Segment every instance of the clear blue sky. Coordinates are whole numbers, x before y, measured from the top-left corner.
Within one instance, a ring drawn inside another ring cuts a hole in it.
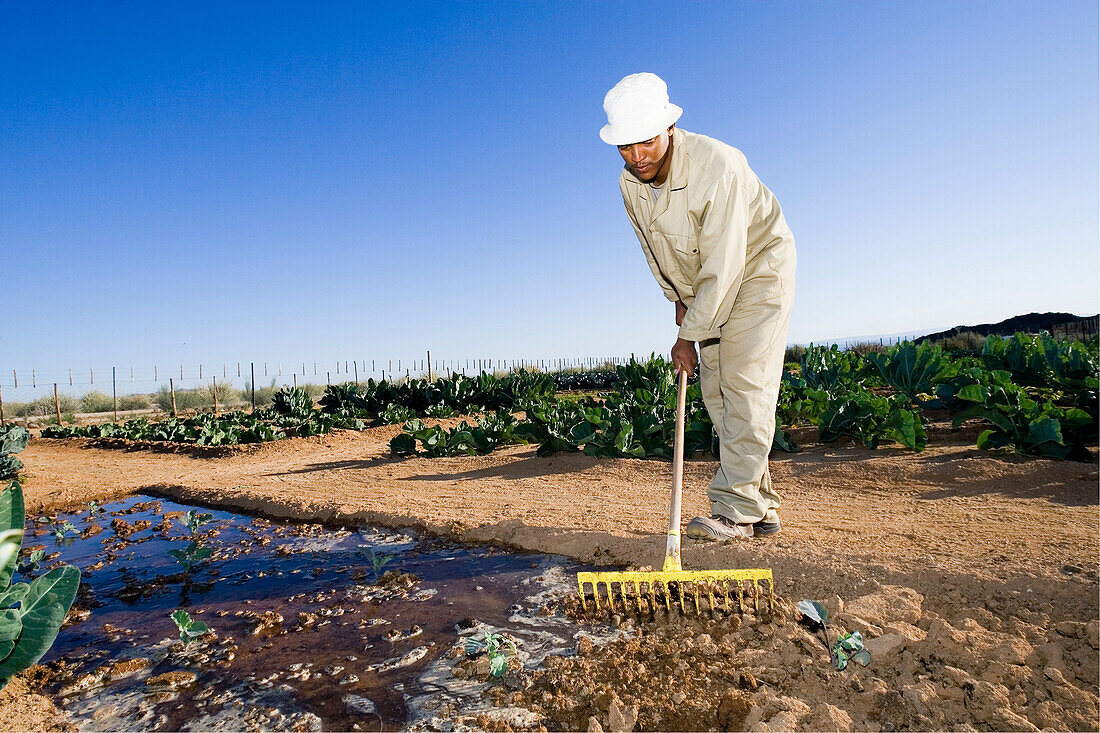
[[[667,352],[676,334],[672,308],[653,281],[622,209],[616,180],[622,160],[598,138],[604,93],[622,76],[642,70],[661,74],[684,113],[679,125],[738,146],[783,206],[799,248],[798,288],[790,342],[928,330],[1047,310],[1095,314],[1100,300],[1100,155],[1098,13],[1096,2],[712,3],[6,3],[0,11],[0,288],[6,308],[0,335],[0,381],[6,400],[29,397],[10,388],[12,368],[47,376],[98,369],[230,363],[412,359],[429,347],[435,357],[542,357]]]

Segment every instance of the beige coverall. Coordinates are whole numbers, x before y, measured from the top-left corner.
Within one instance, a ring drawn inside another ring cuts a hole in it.
[[[688,307],[678,336],[699,343],[702,390],[705,404],[721,440],[721,463],[708,490],[713,512],[741,524],[778,520],[779,495],[772,489],[768,467],[789,317],[794,295],[796,256],[793,236],[772,193],[758,180],[740,151],[714,139],[674,128],[670,172],[659,195],[625,166],[619,180],[625,207],[653,273],[669,301],[681,301]]]

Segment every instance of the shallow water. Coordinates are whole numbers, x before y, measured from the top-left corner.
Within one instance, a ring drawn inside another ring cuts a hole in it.
[[[214,517],[192,537],[181,516],[191,507],[152,497],[142,496],[103,505],[103,513],[61,513],[29,521],[24,547],[40,546],[48,554],[38,573],[61,561],[82,569],[82,586],[69,621],[42,662],[53,674],[46,675],[45,687],[83,730],[238,730],[246,728],[312,730],[447,729],[455,711],[480,707],[484,686],[501,682],[453,677],[453,647],[468,636],[504,630],[518,640],[521,662],[535,666],[547,653],[568,653],[583,632],[546,608],[571,589],[576,567],[560,556],[509,553],[492,547],[467,547],[414,533],[371,528],[335,529],[313,524],[283,524],[249,516],[198,508]],[[170,614],[181,607],[217,634],[183,645]],[[167,551],[185,549],[193,538],[213,554],[186,573]],[[86,536],[58,541],[50,528],[52,522],[70,521]]]

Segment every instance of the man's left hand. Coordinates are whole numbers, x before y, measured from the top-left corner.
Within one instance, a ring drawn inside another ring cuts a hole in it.
[[[695,342],[678,338],[671,351],[672,362],[677,373],[682,372],[687,372],[689,376],[693,375],[698,362],[698,358],[695,345]]]

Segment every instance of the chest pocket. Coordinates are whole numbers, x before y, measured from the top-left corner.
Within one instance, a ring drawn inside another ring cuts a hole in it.
[[[668,244],[670,254],[687,283],[693,283],[701,268],[698,240],[694,235],[670,234],[660,233]]]

